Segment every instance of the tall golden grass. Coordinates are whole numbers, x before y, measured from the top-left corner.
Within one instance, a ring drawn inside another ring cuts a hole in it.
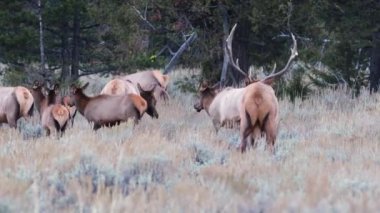
[[[235,149],[239,144],[238,130],[221,130],[217,136],[206,113],[196,113],[192,107],[195,99],[192,95],[180,93],[171,88],[172,98],[168,104],[158,104],[160,118],[156,121],[145,115],[139,125],[134,128],[131,122],[112,128],[105,128],[94,132],[82,116],[78,116],[74,128],[68,129],[63,138],[49,137],[26,138],[26,131],[38,131],[38,119],[27,121],[20,132],[4,126],[0,128],[0,212],[183,212],[378,212],[380,208],[380,120],[379,95],[362,94],[358,99],[352,99],[345,91],[325,91],[306,100],[292,103],[287,100],[280,100],[280,127],[275,156],[264,150],[264,141],[255,149],[242,154]]]

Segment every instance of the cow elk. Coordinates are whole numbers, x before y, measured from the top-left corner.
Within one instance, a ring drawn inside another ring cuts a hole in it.
[[[130,94],[122,96],[100,95],[90,97],[84,94],[83,91],[88,85],[88,83],[83,86],[79,87],[79,86],[72,85],[70,91],[78,111],[90,122],[94,123],[93,129],[96,130],[104,126],[108,126],[111,127],[121,122],[125,122],[132,118],[136,125],[147,110],[148,105],[146,100],[144,100],[141,96],[134,94]],[[155,116],[153,113],[151,116]]]
[[[66,107],[69,111],[70,115],[70,123],[72,128],[74,124],[74,121],[77,111],[76,107],[73,101],[69,95],[62,96],[60,92],[60,88],[59,84],[55,83],[52,87],[51,89],[49,85],[48,86],[48,87],[50,91],[50,99],[52,102],[53,100],[55,104],[61,104]]]
[[[40,114],[41,124],[45,131],[47,136],[49,136],[51,132],[55,130],[60,137],[65,132],[70,115],[69,111],[66,107],[61,104],[56,104],[56,89],[46,88],[47,93],[46,97],[43,93],[43,88],[41,82],[35,81],[31,91],[36,101],[37,109]]]
[[[291,64],[298,55],[297,48],[297,42],[293,34],[291,35],[293,42],[293,46],[291,49],[291,54],[285,66],[281,71],[272,73],[261,80],[248,78],[250,84],[245,87],[240,108],[240,129],[241,143],[240,148],[243,153],[246,149],[247,144],[250,140],[253,146],[255,146],[255,140],[265,133],[267,145],[272,153],[274,152],[274,147],[278,131],[279,115],[279,108],[277,98],[273,89],[271,86],[275,78],[279,77],[286,73],[289,69]],[[236,23],[226,41],[226,47],[229,58],[229,61],[233,68],[243,74],[247,73],[239,67],[238,63],[235,64],[232,53],[232,43],[234,32],[236,28]]]
[[[0,123],[8,123],[9,126],[13,128],[17,128],[17,120],[22,117],[27,118],[33,115],[34,99],[30,91],[26,88],[21,86],[15,87],[0,87]]]
[[[156,99],[162,99],[165,101],[169,100],[169,96],[166,90],[169,83],[169,76],[167,75],[163,75],[160,71],[156,70],[152,70],[154,71],[144,71],[131,74],[119,77],[119,79],[124,80],[128,80],[132,83],[133,83],[136,88],[138,83],[139,84],[144,88],[146,88],[152,85],[156,85],[154,92]]]
[[[240,119],[240,112],[239,112],[243,94],[244,92],[244,88],[233,88],[229,87],[222,90],[223,91],[218,92],[218,84],[211,87],[206,83],[204,81],[199,88],[199,92],[200,98],[198,102],[194,105],[195,111],[199,112],[204,109],[211,119],[216,132],[222,127],[229,127],[229,128],[238,126]]]
[[[149,88],[147,88],[143,89],[141,85],[138,83],[136,88],[133,83],[129,80],[113,79],[106,84],[102,90],[100,94],[116,96],[124,96],[129,94],[133,94],[141,96],[147,103],[148,104],[147,109],[147,113],[153,118],[158,118],[159,116],[157,110],[156,112],[156,107],[157,101],[155,95],[154,97],[154,93],[156,86],[158,85],[154,84],[149,85]]]

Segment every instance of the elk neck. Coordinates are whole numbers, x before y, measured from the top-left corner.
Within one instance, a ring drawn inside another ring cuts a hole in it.
[[[74,101],[78,111],[83,115],[86,108],[91,99],[91,98],[86,95],[81,91],[79,91],[75,94],[74,95]]]
[[[32,89],[30,90],[34,99],[37,109],[41,115],[43,111],[46,108],[47,102],[46,98],[43,94],[40,87],[36,89]]]
[[[49,91],[47,98],[47,105],[55,104],[56,96],[56,95],[54,91]]]
[[[211,104],[215,98],[217,94],[215,91],[208,91],[208,92],[204,94],[204,97],[202,101],[203,107],[205,111],[206,111],[208,115],[209,113],[209,109]]]

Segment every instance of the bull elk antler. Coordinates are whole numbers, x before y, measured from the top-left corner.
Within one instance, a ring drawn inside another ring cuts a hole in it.
[[[269,82],[273,80],[273,79],[282,75],[288,71],[292,62],[298,55],[297,46],[297,42],[292,32],[291,35],[293,42],[293,46],[291,49],[291,55],[288,60],[286,65],[285,66],[281,71],[277,72],[275,72],[276,68],[276,63],[270,75],[266,76],[265,78],[260,80],[258,79],[250,79],[250,75],[249,77],[246,72],[243,71],[240,67],[238,63],[238,59],[237,58],[235,63],[233,58],[232,51],[232,42],[234,34],[237,24],[235,24],[232,29],[228,37],[227,36],[226,45],[227,53],[229,57],[229,61],[232,67],[252,82],[256,81]]]

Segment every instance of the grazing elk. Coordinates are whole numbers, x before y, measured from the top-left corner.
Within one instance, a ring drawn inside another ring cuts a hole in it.
[[[130,94],[122,96],[101,95],[90,97],[84,94],[83,91],[88,85],[88,83],[81,87],[73,85],[71,87],[71,94],[78,110],[88,121],[94,123],[93,129],[96,130],[104,126],[113,126],[121,122],[126,122],[128,119],[133,118],[136,125],[146,111],[151,117],[158,117],[152,112],[147,112],[148,105],[146,100],[140,96],[135,94]]]
[[[158,85],[155,87],[154,94],[156,98],[157,99],[162,99],[166,102],[169,98],[169,96],[166,90],[169,83],[169,76],[167,75],[163,75],[160,71],[156,70],[152,71],[144,71],[131,74],[119,77],[117,78],[124,80],[128,80],[133,83],[136,88],[138,83],[139,84],[144,88],[145,88],[151,85]]]
[[[147,109],[147,113],[153,117],[154,118],[158,118],[159,116],[157,111],[156,110],[156,106],[157,102],[155,97],[154,94],[155,88],[158,86],[155,84],[150,85],[150,88],[146,89],[143,89],[141,85],[137,83],[137,89],[132,82],[128,80],[114,79],[113,79],[105,85],[100,94],[117,96],[124,95],[133,94],[141,96],[145,100],[146,100],[148,105]]]
[[[291,34],[293,42],[293,46],[291,49],[291,54],[284,68],[280,71],[275,73],[274,71],[268,76],[261,80],[254,79],[256,80],[249,79],[250,84],[244,88],[244,92],[240,106],[240,127],[241,143],[240,147],[242,152],[246,151],[247,142],[251,141],[252,145],[255,146],[254,141],[265,132],[267,144],[271,152],[274,153],[274,146],[278,132],[279,114],[279,109],[278,102],[273,89],[270,85],[273,83],[274,79],[281,76],[288,71],[292,62],[298,56],[297,47],[297,42],[293,34]],[[245,72],[234,62],[232,54],[232,45],[233,35],[236,28],[236,23],[226,41],[227,45],[226,45],[229,61],[233,68],[244,74]],[[241,100],[232,100],[236,102]]]
[[[58,136],[62,136],[66,129],[67,124],[70,117],[70,113],[68,109],[64,106],[60,104],[56,104],[56,93],[55,88],[53,89],[47,88],[47,96],[44,95],[42,91],[43,88],[41,82],[35,81],[31,91],[36,101],[37,109],[40,114],[41,124],[43,128],[44,128],[46,132],[46,136],[49,136],[51,132],[55,130],[57,132]]]
[[[0,123],[8,123],[10,127],[17,128],[17,120],[22,117],[27,118],[33,115],[34,99],[30,91],[26,88],[21,86],[15,87],[0,87]]]

